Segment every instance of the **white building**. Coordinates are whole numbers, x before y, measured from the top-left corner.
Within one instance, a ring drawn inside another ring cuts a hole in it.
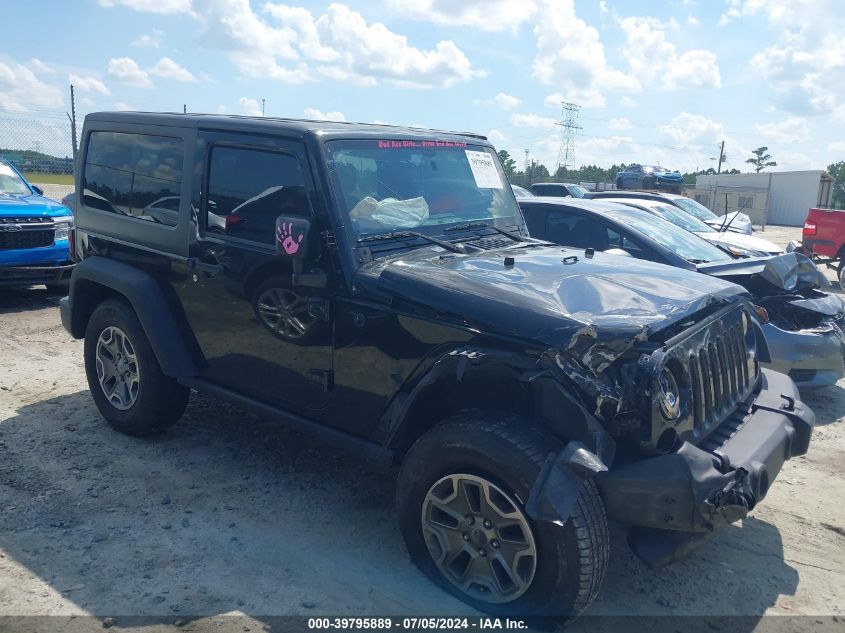
[[[741,209],[750,216],[754,225],[772,225],[802,226],[810,207],[830,207],[832,198],[833,178],[823,170],[800,171],[705,175],[697,175],[695,188],[687,191],[689,195],[719,215]]]

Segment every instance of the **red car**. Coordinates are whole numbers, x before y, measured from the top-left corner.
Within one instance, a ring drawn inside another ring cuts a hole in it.
[[[841,288],[845,289],[845,210],[838,210],[823,208],[810,209],[803,228],[802,243],[803,248],[814,256],[818,263],[838,264],[838,276]]]

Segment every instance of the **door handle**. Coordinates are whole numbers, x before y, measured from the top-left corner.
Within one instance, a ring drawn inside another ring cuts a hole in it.
[[[197,258],[188,258],[186,261],[187,268],[191,269],[201,271],[206,273],[211,276],[218,274],[223,271],[224,267],[220,264],[203,262]]]

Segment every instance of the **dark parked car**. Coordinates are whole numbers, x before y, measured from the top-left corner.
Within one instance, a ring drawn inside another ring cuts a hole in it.
[[[589,192],[585,188],[577,184],[569,183],[535,183],[530,186],[531,191],[535,196],[554,197],[567,197],[582,198]]]
[[[616,184],[617,189],[665,189],[679,193],[683,185],[683,176],[677,171],[672,171],[656,165],[648,165],[632,164],[617,173]]]
[[[605,251],[610,250],[727,279],[743,286],[753,294],[758,319],[762,322],[758,359],[767,367],[787,374],[801,387],[818,387],[834,384],[845,375],[843,360],[845,353],[845,305],[840,297],[819,290],[830,285],[809,259],[795,252],[774,257],[736,258],[697,236],[647,211],[611,202],[590,200],[542,204],[542,200],[519,201],[532,235],[564,245]]]
[[[84,339],[85,367],[93,400],[106,420],[119,431],[140,436],[163,431],[182,416],[191,388],[225,399],[343,446],[362,458],[401,466],[397,490],[398,520],[412,559],[433,581],[482,611],[572,617],[589,605],[602,582],[609,556],[608,517],[628,524],[634,549],[653,564],[666,563],[725,524],[745,516],[764,496],[787,458],[807,452],[814,418],[787,376],[758,368],[751,308],[737,285],[680,269],[531,240],[495,150],[483,136],[385,126],[240,117],[101,112],[85,117],[77,182],[76,268],[60,315],[71,335]],[[179,195],[178,213],[147,216],[151,203]]]

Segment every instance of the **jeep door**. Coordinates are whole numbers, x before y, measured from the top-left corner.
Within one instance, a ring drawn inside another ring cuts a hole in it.
[[[315,226],[319,223],[314,207],[314,183],[302,143],[275,138],[200,131],[197,161],[203,172],[194,177],[202,187],[195,193],[197,204],[193,240],[183,282],[176,286],[187,316],[208,364],[202,377],[221,386],[273,406],[294,410],[323,408],[329,396],[332,365],[332,332],[325,289],[292,286],[292,260],[275,255],[276,218],[281,214],[308,217]]]

